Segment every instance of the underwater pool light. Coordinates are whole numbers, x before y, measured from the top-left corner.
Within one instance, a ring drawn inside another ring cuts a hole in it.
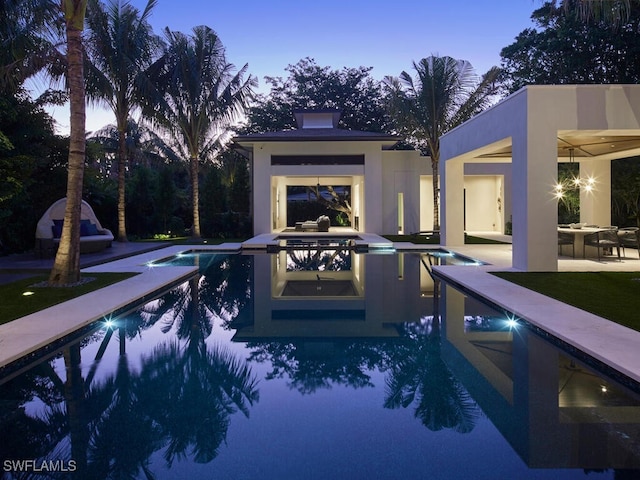
[[[506,322],[506,326],[511,330],[517,328],[519,325],[518,321],[516,318],[508,316]]]

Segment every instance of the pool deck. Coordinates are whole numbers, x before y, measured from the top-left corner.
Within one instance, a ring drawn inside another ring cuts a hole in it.
[[[581,350],[635,380],[640,382],[640,355],[636,355],[640,342],[640,333],[511,283],[489,273],[498,270],[511,270],[511,245],[464,245],[450,250],[489,263],[481,266],[434,266],[439,275],[469,291],[476,293]],[[162,292],[169,285],[180,281],[196,271],[195,267],[156,268],[149,266],[149,262],[191,249],[219,251],[239,251],[243,245],[236,243],[229,243],[215,246],[203,245],[181,245],[162,248],[162,244],[146,246],[141,252],[132,245],[127,253],[118,257],[112,252],[113,261],[108,257],[83,261],[83,273],[100,272],[135,272],[139,274],[118,283],[13,321],[0,326],[0,368],[28,354],[131,303],[134,299]],[[585,260],[562,257],[559,261],[559,271],[640,271],[640,262],[634,249],[622,262]],[[27,275],[36,269],[51,268],[46,261],[26,258],[22,261],[0,257],[0,275]],[[395,247],[400,251],[422,250],[438,246],[397,243]]]

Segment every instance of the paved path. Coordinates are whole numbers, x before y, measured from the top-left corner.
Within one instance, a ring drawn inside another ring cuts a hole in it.
[[[0,256],[0,284],[7,283],[50,271],[54,262],[54,258],[39,258],[33,253],[26,253],[24,254],[16,254],[5,256]],[[81,268],[84,268],[104,263],[134,255],[166,247],[168,243],[156,242],[129,242],[125,243],[113,242],[112,247],[99,252],[93,253],[81,254],[80,259]]]

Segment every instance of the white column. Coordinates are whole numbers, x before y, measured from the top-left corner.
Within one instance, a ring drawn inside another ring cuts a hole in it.
[[[254,235],[258,235],[264,233],[270,233],[272,229],[271,189],[271,175],[270,154],[264,154],[262,150],[256,150],[254,154],[253,183],[253,194],[254,206],[253,215]]]
[[[440,193],[441,244],[449,246],[464,245],[464,164],[462,160],[452,159],[440,163]]]
[[[384,195],[382,186],[383,182],[382,160],[380,151],[368,152],[365,159],[364,190],[364,208],[365,212],[364,219],[364,225],[361,223],[360,231],[379,234],[388,233],[396,233],[396,231],[390,232],[385,232],[383,228],[383,224],[384,204],[383,199]],[[386,181],[392,181],[392,179],[386,179]]]
[[[512,148],[513,152],[512,162],[514,187],[513,194],[513,267],[525,271],[557,271],[557,201],[553,194],[553,188],[557,178],[557,147],[556,132],[547,130],[542,124],[535,124],[513,136]],[[535,119],[541,123],[541,119]]]
[[[611,224],[611,160],[580,160],[580,178],[584,181],[590,178],[594,180],[593,188],[589,191],[583,187],[580,193],[580,221],[585,223],[603,226]]]

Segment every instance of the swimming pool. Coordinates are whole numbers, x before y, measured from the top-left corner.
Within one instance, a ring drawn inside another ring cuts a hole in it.
[[[1,426],[3,468],[21,466],[11,461],[33,458],[38,466],[70,467],[87,478],[126,476],[144,478],[146,471],[158,478],[367,478],[594,479],[633,478],[640,466],[640,397],[636,386],[599,374],[586,357],[572,355],[527,328],[522,322],[430,276],[421,253],[379,255],[323,250],[318,254],[221,254],[184,256],[200,268],[193,278],[118,318],[106,318],[84,337],[70,341],[60,351],[0,380]]]

